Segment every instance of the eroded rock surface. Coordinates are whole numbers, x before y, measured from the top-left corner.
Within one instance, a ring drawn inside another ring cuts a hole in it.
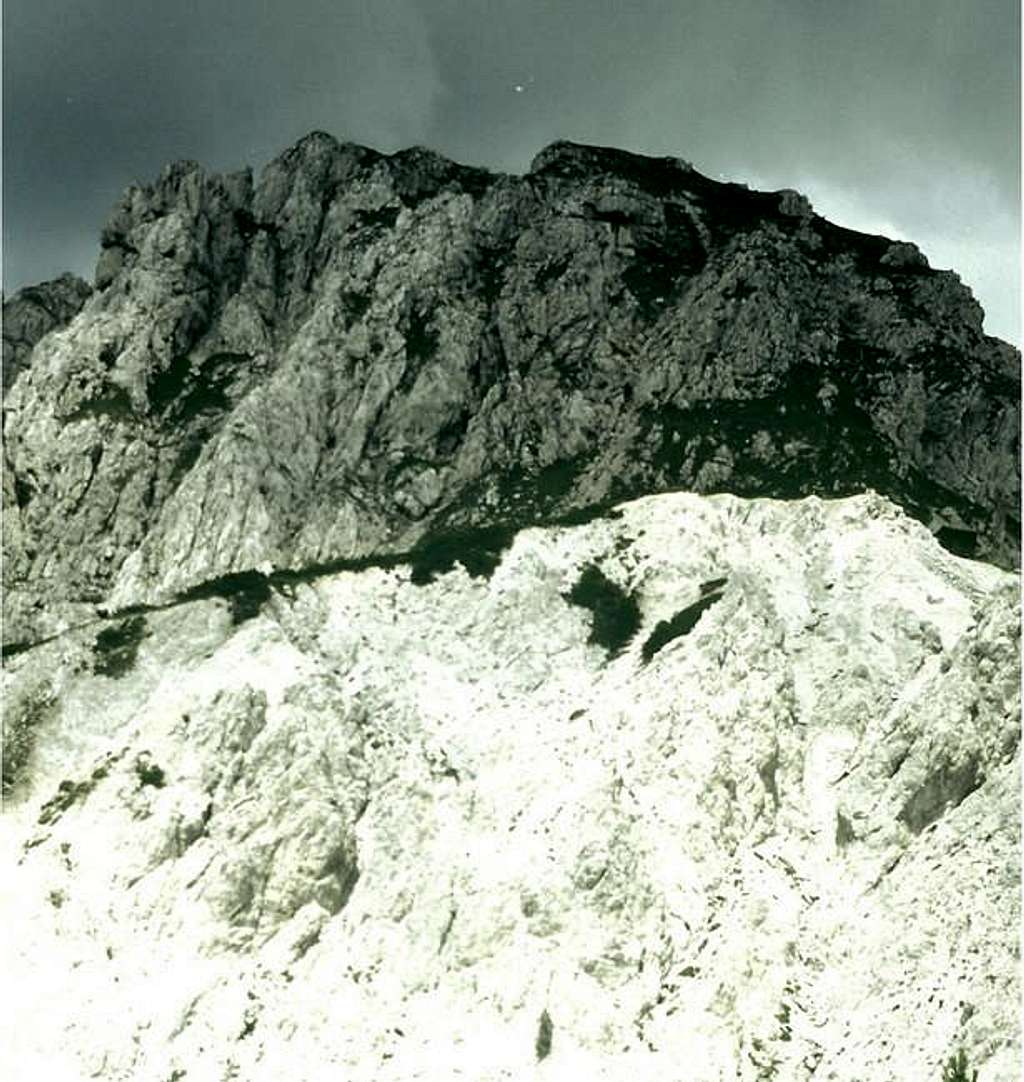
[[[7,391],[26,364],[35,345],[47,334],[68,324],[80,310],[93,291],[91,286],[77,276],[65,274],[53,280],[19,290],[15,295],[3,303],[2,356],[2,375],[3,391]]]
[[[1017,561],[1019,372],[1016,351],[982,333],[982,311],[954,273],[931,270],[914,246],[840,229],[822,220],[796,192],[761,193],[711,181],[683,162],[559,142],[540,154],[525,177],[491,175],[418,148],[387,156],[315,132],[270,164],[255,183],[249,171],[220,177],[180,162],[149,186],[129,189],[104,228],[95,290],[76,319],[41,342],[5,400],[5,642],[33,641],[95,612],[163,601],[222,576],[263,568],[294,569],[401,552],[445,530],[546,521],[596,504],[668,489],[790,497],[882,490],[931,527],[948,547],[1009,565]]]
[[[465,563],[380,567],[267,582],[85,627],[8,660],[4,723],[20,754],[5,783],[4,974],[15,994],[0,1015],[10,1078],[275,1080],[552,1079],[934,1081],[960,1047],[982,1082],[1016,1082],[1019,1057],[1019,620],[1014,576],[946,553],[926,530],[879,496],[789,502],[663,494],[629,503],[582,526],[524,530],[489,564],[476,548],[444,553]]]
[[[708,180],[686,163],[558,142],[523,177],[495,176],[417,148],[388,156],[314,132],[253,178],[179,163],[124,195],[104,229],[94,288],[66,276],[4,304],[4,499],[3,970],[16,995],[0,1017],[6,1069],[17,1079],[406,1082],[419,1079],[934,1082],[960,1050],[982,1082],[1017,1082],[1019,1058],[1019,620],[1017,564],[1019,356],[982,332],[982,312],[954,273],[932,270],[916,247],[831,226],[795,191],[764,193]]]

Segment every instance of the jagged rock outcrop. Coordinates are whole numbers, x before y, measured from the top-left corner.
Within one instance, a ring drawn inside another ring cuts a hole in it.
[[[1019,1061],[1019,613],[1018,538],[1018,355],[982,332],[980,308],[953,273],[932,270],[916,247],[831,226],[796,192],[761,193],[708,180],[686,163],[558,142],[540,154],[525,177],[496,176],[418,149],[387,156],[315,132],[253,176],[216,176],[183,162],[123,197],[104,229],[94,289],[66,276],[5,304],[3,855],[4,971],[18,995],[0,1017],[6,1069],[17,1079],[94,1077],[137,1082],[574,1078],[718,1081],[936,1082],[959,1049],[983,1082],[1013,1082]]]
[[[103,231],[95,290],[76,319],[41,343],[5,401],[5,642],[32,641],[95,613],[168,600],[228,575],[270,568],[296,570],[394,554],[466,527],[516,528],[638,495],[675,488],[787,497],[851,493],[871,487],[894,498],[958,551],[1012,565],[1018,558],[1018,354],[983,334],[981,310],[955,274],[930,270],[916,248],[832,226],[795,192],[762,193],[711,181],[683,162],[559,142],[541,153],[525,177],[491,175],[417,148],[387,157],[315,132],[270,164],[255,184],[249,172],[211,176],[191,162],[170,166],[153,186],[129,189]]]
[[[478,574],[399,565],[276,580],[260,595],[200,598],[78,629],[7,662],[7,743],[20,749],[5,781],[4,976],[15,993],[0,1014],[6,1077],[152,1082],[191,1080],[406,1082],[411,1079],[801,1080],[935,1082],[959,1048],[982,1082],[1016,1082],[1019,1059],[1019,622],[1015,576],[944,552],[927,530],[878,496],[789,502],[672,494],[637,500],[581,526],[523,530],[494,567],[471,548],[455,553]]]
[[[64,274],[53,280],[19,290],[13,297],[4,300],[2,318],[2,382],[4,393],[8,390],[27,361],[35,345],[47,334],[56,329],[65,327],[80,310],[93,291],[88,283],[72,274]]]

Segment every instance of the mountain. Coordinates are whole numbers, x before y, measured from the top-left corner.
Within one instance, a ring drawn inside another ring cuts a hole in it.
[[[558,142],[540,153],[526,177],[494,176],[417,148],[387,157],[315,132],[269,165],[255,185],[249,172],[211,177],[191,162],[170,166],[153,186],[129,188],[104,228],[95,290],[75,319],[40,342],[5,398],[5,642],[27,642],[104,611],[165,602],[226,576],[272,568],[292,571],[396,554],[466,529],[512,530],[670,489],[790,498],[880,491],[927,523],[953,551],[1015,566],[1019,558],[1019,355],[982,333],[982,310],[953,273],[932,271],[916,248],[832,226],[794,192],[762,193],[708,180],[686,163]]]
[[[983,1082],[1019,1078],[1020,765],[1018,353],[982,332],[982,311],[953,272],[932,270],[914,245],[847,231],[819,218],[802,195],[713,182],[684,162],[557,142],[522,177],[489,174],[418,148],[388,156],[314,132],[254,176],[210,174],[186,162],[125,193],[104,228],[94,287],[66,275],[4,302],[4,796],[0,908],[11,997],[0,1027],[11,1082],[94,1078],[138,1082],[649,1079],[653,1082],[948,1082],[956,1062]]]

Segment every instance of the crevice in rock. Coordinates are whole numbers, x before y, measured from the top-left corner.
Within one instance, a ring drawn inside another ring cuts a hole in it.
[[[437,953],[442,953],[448,941],[457,916],[457,909],[453,906],[449,909],[449,914],[446,923],[441,932]]]
[[[720,589],[712,588],[700,599],[678,612],[670,619],[660,621],[644,643],[642,649],[642,656],[644,663],[650,662],[657,653],[675,639],[687,635],[695,628],[703,613],[721,600],[723,594]],[[714,582],[724,584],[725,579]]]
[[[105,417],[121,423],[128,423],[135,418],[135,410],[130,396],[124,388],[112,383],[107,383],[102,391],[97,397],[81,402],[68,414],[62,418],[67,425],[84,419],[94,419]]]
[[[983,784],[985,777],[980,764],[976,756],[970,756],[960,763],[954,764],[947,762],[932,771],[923,784],[906,800],[897,817],[912,833],[917,834],[949,811],[955,808]]]

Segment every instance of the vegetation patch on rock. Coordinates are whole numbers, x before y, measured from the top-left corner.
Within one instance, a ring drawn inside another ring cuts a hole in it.
[[[965,1050],[961,1049],[949,1059],[943,1069],[942,1082],[977,1082],[979,1073],[976,1069],[972,1071],[968,1066]]]
[[[2,735],[2,781],[0,789],[5,796],[11,792],[23,773],[32,755],[39,726],[50,716],[55,706],[55,700],[49,689],[44,687],[18,704],[6,703],[3,712]]]
[[[97,674],[119,679],[134,667],[139,647],[147,633],[145,616],[136,615],[103,629],[95,639],[93,671]]]
[[[500,563],[504,552],[511,544],[517,531],[514,527],[499,526],[476,529],[456,529],[432,535],[419,542],[409,554],[412,583],[419,585],[430,583],[439,575],[452,570],[456,562],[460,563],[471,576],[489,578]]]
[[[588,565],[583,571],[580,578],[569,592],[563,595],[569,603],[588,609],[592,616],[592,627],[588,642],[603,647],[610,657],[619,654],[634,637],[640,625],[640,610],[635,600],[594,565]]]
[[[546,1058],[551,1052],[553,1032],[553,1026],[551,1018],[546,1009],[541,1012],[538,1024],[538,1031],[535,1043],[535,1054],[538,1062]]]

